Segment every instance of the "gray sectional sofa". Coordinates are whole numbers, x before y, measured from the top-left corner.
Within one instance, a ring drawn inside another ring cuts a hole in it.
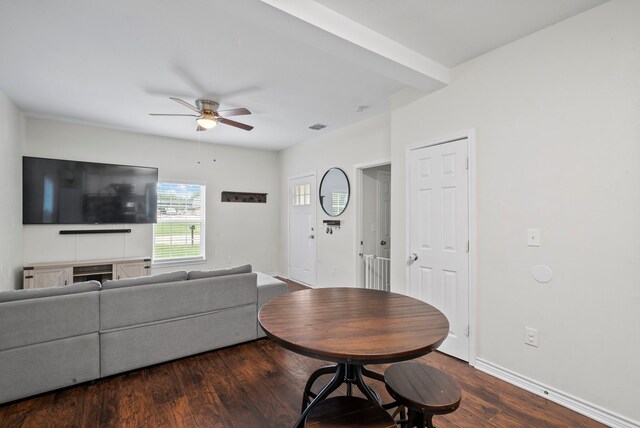
[[[287,292],[287,285],[282,281],[258,272],[251,272],[251,265],[212,271],[181,271],[145,277],[108,281],[101,285],[95,281],[61,287],[0,292],[0,403],[6,402],[142,367],[256,339],[265,335],[257,323],[257,312],[269,299]]]

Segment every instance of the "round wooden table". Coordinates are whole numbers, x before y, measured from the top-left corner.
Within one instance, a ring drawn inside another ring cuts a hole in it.
[[[336,362],[337,364],[320,368],[310,376],[303,394],[302,412],[295,426],[302,427],[309,411],[343,383],[347,383],[347,395],[351,395],[353,384],[369,399],[379,403],[379,396],[365,383],[363,376],[384,382],[383,374],[368,370],[364,365],[402,361],[420,357],[436,349],[447,337],[449,330],[449,322],[439,310],[419,300],[395,293],[357,288],[320,288],[299,291],[283,295],[273,299],[263,306],[258,315],[259,323],[270,338],[291,351],[314,358]],[[311,387],[320,376],[334,372],[333,378],[316,394],[311,392]]]

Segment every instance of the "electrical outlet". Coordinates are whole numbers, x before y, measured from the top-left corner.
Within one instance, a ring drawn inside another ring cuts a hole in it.
[[[534,328],[529,327],[525,327],[525,335],[524,342],[525,344],[530,346],[537,347],[539,346],[538,339],[538,330]]]
[[[227,260],[227,264],[230,265],[232,264],[232,260],[231,256],[228,256]]]

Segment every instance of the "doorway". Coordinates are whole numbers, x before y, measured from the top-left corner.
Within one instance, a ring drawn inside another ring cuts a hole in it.
[[[317,198],[316,191],[316,177],[314,173],[304,176],[289,178],[288,205],[288,279],[314,287],[316,283],[316,202]]]
[[[470,210],[469,137],[465,136],[436,142],[432,144],[409,148],[407,159],[407,214],[407,247],[408,251],[407,272],[407,291],[409,295],[433,305],[445,314],[450,324],[449,336],[438,350],[466,361],[470,361],[470,280],[471,276],[470,259]]]
[[[359,187],[360,193],[358,223],[358,241],[359,247],[358,282],[360,287],[386,291],[390,291],[390,272],[391,224],[390,219],[391,197],[391,163],[386,163],[358,168]]]

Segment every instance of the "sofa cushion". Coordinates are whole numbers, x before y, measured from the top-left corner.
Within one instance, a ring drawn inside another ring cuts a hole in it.
[[[188,279],[195,279],[215,277],[229,275],[247,273],[252,273],[252,267],[249,263],[244,265],[224,269],[210,270],[202,270],[190,271],[188,275]]]
[[[88,281],[84,282],[75,283],[69,286],[64,286],[43,288],[25,289],[5,291],[0,291],[0,303],[7,302],[31,299],[46,297],[73,294],[100,290],[100,283],[97,281]]]
[[[0,351],[85,334],[97,332],[99,327],[99,297],[100,293],[98,284],[89,284],[77,287],[88,291],[67,294],[51,295],[46,297],[7,301],[0,303]],[[77,286],[55,287],[73,289]],[[26,292],[35,290],[23,290]]]
[[[115,280],[107,280],[102,285],[102,289],[110,289],[128,287],[143,285],[164,283],[180,281],[183,281],[187,279],[187,271],[176,271],[167,273],[155,275]]]
[[[127,287],[112,289],[103,289],[100,293],[100,324],[102,334],[106,330],[125,328],[138,325],[156,322],[250,304],[255,306],[257,301],[256,275],[252,273],[168,283],[143,285],[136,287]]]

